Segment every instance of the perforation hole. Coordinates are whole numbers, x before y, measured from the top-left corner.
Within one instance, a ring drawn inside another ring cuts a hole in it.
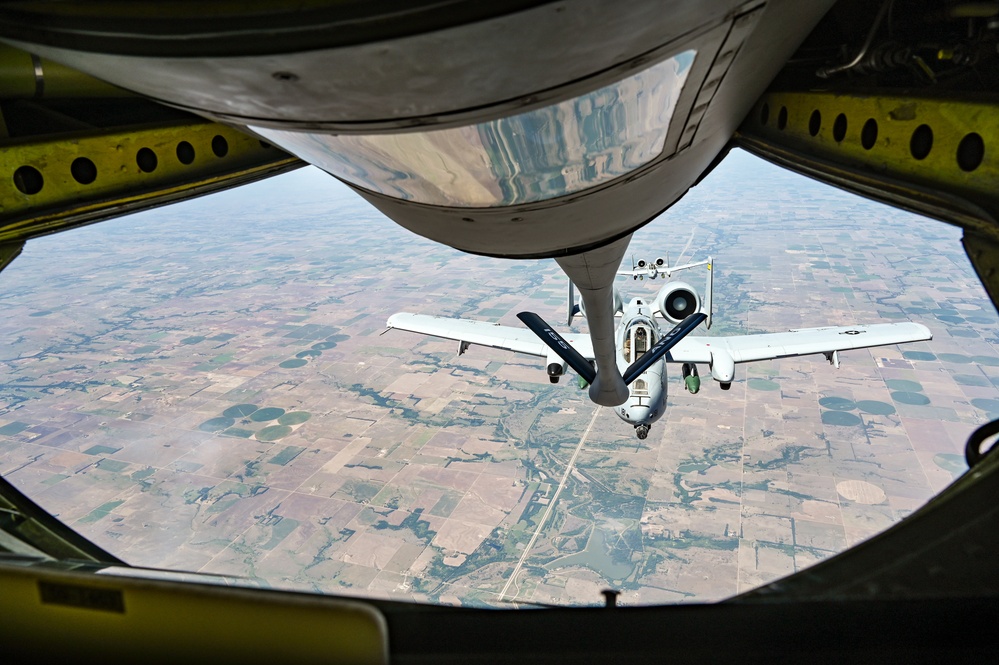
[[[218,157],[221,158],[226,156],[229,150],[228,142],[222,135],[217,135],[213,137],[211,145],[213,153]]]
[[[15,170],[13,177],[14,182],[17,189],[24,194],[29,195],[37,194],[44,187],[44,179],[41,173],[33,167],[29,166],[22,166]]]
[[[931,128],[927,124],[922,124],[914,130],[910,142],[910,154],[917,160],[925,159],[931,151],[933,143],[933,133]]]
[[[810,115],[808,128],[811,136],[815,137],[819,133],[821,126],[821,115],[820,111],[816,109]]]
[[[977,169],[984,159],[985,146],[982,137],[976,133],[968,133],[961,141],[958,147],[957,154],[957,161],[960,168],[966,172],[971,172]]]
[[[845,137],[847,129],[847,119],[845,114],[840,113],[834,121],[833,128],[833,137],[836,142],[841,142]]]
[[[139,150],[136,155],[136,161],[137,165],[141,171],[148,173],[155,171],[158,165],[158,158],[153,150],[144,147]]]
[[[876,144],[878,133],[878,125],[875,119],[869,118],[864,125],[861,132],[861,143],[865,150],[870,150]]]
[[[85,157],[79,157],[72,162],[70,168],[72,177],[79,183],[85,185],[93,183],[96,179],[97,175],[97,169],[95,164],[89,159]]]
[[[193,163],[195,156],[195,151],[192,145],[186,141],[182,141],[177,145],[176,152],[178,158],[180,162],[186,165]]]

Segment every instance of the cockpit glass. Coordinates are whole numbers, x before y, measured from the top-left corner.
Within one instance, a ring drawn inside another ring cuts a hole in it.
[[[650,322],[644,321],[639,319],[635,321],[625,333],[624,338],[624,347],[623,351],[626,361],[630,363],[636,361],[654,345],[657,340],[657,337]]]
[[[931,328],[933,341],[840,352],[837,370],[822,354],[740,364],[728,391],[713,379],[708,365],[667,365],[664,391],[647,375],[649,393],[667,392],[663,409],[642,440],[617,409],[595,406],[571,368],[553,385],[544,358],[472,345],[385,328],[387,317],[401,311],[479,320],[523,330],[516,313],[534,310],[568,339],[587,330],[582,318],[565,327],[566,280],[553,261],[512,261],[471,256],[415,236],[385,218],[343,184],[312,167],[236,189],[30,241],[0,277],[0,473],[34,503],[129,565],[239,577],[256,586],[413,602],[498,608],[603,604],[602,589],[618,589],[621,606],[721,600],[804,569],[880,532],[914,511],[966,470],[962,447],[971,431],[999,414],[998,317],[961,246],[961,230],[833,189],[735,150],[664,217],[638,230],[631,245],[638,258],[672,252],[677,265],[713,256],[713,325],[691,336],[723,337],[831,325],[915,321]],[[623,298],[653,302],[663,281],[620,279]],[[687,274],[691,285],[705,284],[698,267]]]
[[[673,113],[696,53],[690,49],[593,92],[526,113],[465,127],[407,133],[361,136],[295,132],[259,127],[253,129],[274,143],[346,181],[373,192],[426,204],[454,207],[496,207],[539,201],[574,193],[617,178],[647,164],[662,153]]]
[[[635,349],[636,359],[640,358],[644,353],[648,351],[649,346],[648,331],[645,327],[639,327],[634,330],[635,344]]]

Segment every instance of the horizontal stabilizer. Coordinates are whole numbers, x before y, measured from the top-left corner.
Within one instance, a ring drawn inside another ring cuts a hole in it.
[[[596,372],[592,365],[565,340],[536,314],[532,312],[520,312],[517,316],[538,338],[556,353],[588,383],[592,384],[596,376]]]
[[[704,321],[708,316],[702,312],[698,312],[688,316],[660,339],[656,344],[627,368],[623,375],[625,384],[630,384],[653,364],[659,360],[672,348]]]

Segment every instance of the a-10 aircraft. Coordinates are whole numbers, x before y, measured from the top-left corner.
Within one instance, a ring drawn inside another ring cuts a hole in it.
[[[839,351],[928,340],[933,336],[926,326],[911,322],[800,329],[785,332],[714,337],[689,335],[702,323],[711,328],[713,275],[711,257],[704,261],[670,267],[668,259],[633,262],[633,270],[621,270],[616,273],[636,279],[669,277],[674,273],[704,265],[707,274],[703,299],[689,283],[673,279],[661,287],[653,300],[637,297],[625,304],[616,288],[614,292],[614,312],[621,317],[615,332],[617,373],[627,388],[627,397],[614,408],[616,415],[634,427],[638,439],[646,439],[651,425],[665,414],[667,394],[667,363],[680,363],[685,388],[695,394],[701,386],[697,366],[705,365],[724,391],[731,387],[737,363],[822,353],[831,364],[839,368]],[[463,354],[472,343],[546,358],[547,375],[555,384],[570,366],[579,374],[581,387],[590,383],[590,398],[598,403],[597,371],[590,335],[575,333],[560,335],[532,311],[517,314],[527,329],[474,320],[450,318],[401,312],[388,318],[387,327],[459,341],[458,354]],[[576,301],[572,280],[568,281],[567,326],[577,313],[585,317],[586,312]],[[660,320],[676,325],[667,332],[660,327]]]

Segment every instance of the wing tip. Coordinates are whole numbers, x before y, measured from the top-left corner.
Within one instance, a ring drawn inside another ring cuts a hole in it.
[[[412,315],[406,312],[398,312],[388,317],[386,324],[386,328],[399,328],[402,320]]]

